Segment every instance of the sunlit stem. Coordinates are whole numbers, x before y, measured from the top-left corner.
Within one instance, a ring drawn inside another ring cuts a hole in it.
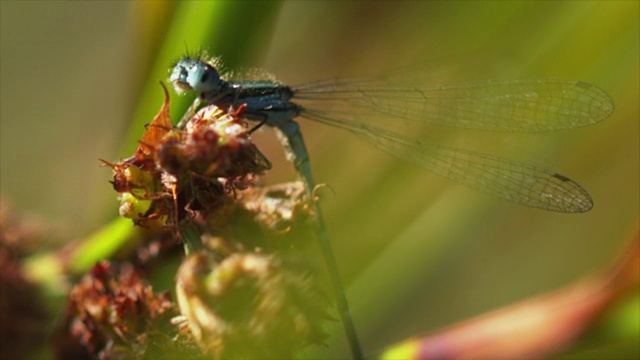
[[[194,224],[190,221],[184,221],[182,227],[182,231],[181,235],[185,252],[185,255],[189,255],[193,253],[197,252],[203,249],[204,247],[201,240],[200,233]]]
[[[289,156],[292,160],[297,171],[304,183],[309,200],[313,207],[316,223],[316,227],[315,231],[321,251],[323,255],[330,282],[333,288],[336,304],[344,329],[347,340],[351,349],[352,357],[357,360],[363,359],[363,355],[352,318],[345,292],[341,281],[333,252],[326,229],[319,201],[316,200],[314,195],[315,189],[315,183],[313,179],[307,150],[298,124],[294,121],[289,121],[276,129],[281,133],[280,137]]]

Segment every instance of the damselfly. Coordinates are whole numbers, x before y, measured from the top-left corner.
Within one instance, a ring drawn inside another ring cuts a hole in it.
[[[573,128],[593,124],[607,118],[613,112],[613,102],[605,92],[593,85],[581,81],[546,79],[477,82],[439,86],[405,87],[392,77],[329,80],[292,88],[274,80],[226,80],[217,70],[215,64],[204,59],[187,57],[178,61],[173,68],[170,78],[176,89],[198,91],[200,102],[212,103],[220,107],[246,104],[245,115],[249,120],[257,121],[280,130],[288,140],[295,166],[311,190],[315,184],[312,177],[306,149],[298,125],[293,119],[301,117],[348,130],[370,142],[379,148],[432,172],[473,188],[522,205],[553,211],[574,213],[588,211],[592,206],[592,199],[577,183],[558,173],[533,166],[477,152],[442,146],[380,126],[373,125],[371,120],[385,115],[388,122],[411,128],[422,123],[433,123],[456,127],[511,132],[538,132]]]
[[[195,91],[200,93],[193,110],[201,103],[214,104],[220,108],[245,105],[244,115],[249,120],[273,127],[282,133],[288,153],[311,196],[315,185],[306,148],[296,118],[301,117],[347,130],[389,153],[434,173],[479,190],[521,205],[559,212],[578,213],[590,210],[593,204],[590,196],[582,187],[567,177],[542,168],[473,151],[444,146],[423,140],[424,124],[437,124],[454,127],[505,132],[538,132],[574,128],[594,124],[608,117],[613,112],[613,102],[605,92],[593,85],[579,81],[546,78],[529,80],[489,81],[437,86],[407,86],[404,80],[393,76],[332,80],[291,87],[274,80],[231,80],[219,72],[218,62],[200,57],[195,58],[185,57],[178,61],[171,70],[170,80],[178,91]],[[328,240],[325,233],[320,208],[316,205],[321,246],[335,286],[339,308],[355,358],[360,358],[361,354]],[[418,129],[400,132],[400,129]]]

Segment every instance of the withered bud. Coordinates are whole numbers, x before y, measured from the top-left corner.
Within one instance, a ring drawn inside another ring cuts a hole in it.
[[[319,293],[314,275],[301,264],[277,256],[251,253],[235,253],[217,263],[210,255],[200,252],[191,255],[184,260],[178,272],[176,294],[182,314],[186,317],[189,328],[202,349],[218,358],[292,358],[296,352],[309,345],[322,343],[326,337],[319,325],[328,317],[325,311],[327,304],[326,298]]]
[[[242,118],[242,109],[226,112],[213,105],[206,106],[188,121],[184,130],[174,129],[169,114],[169,97],[165,88],[165,100],[159,112],[149,125],[132,157],[116,163],[102,161],[113,169],[113,185],[121,200],[120,213],[123,217],[131,218],[136,224],[149,227],[178,226],[187,215],[197,215],[195,211],[204,212],[203,216],[215,211],[224,203],[224,197],[237,189],[244,189],[256,176],[269,168],[270,164],[250,141],[250,131]]]
[[[107,262],[100,262],[71,290],[67,301],[65,322],[57,338],[57,358],[70,358],[77,356],[96,358],[120,358],[124,355],[129,358],[139,357],[156,353],[161,349],[166,350],[172,348],[173,344],[168,340],[172,338],[174,329],[169,319],[177,315],[168,293],[155,294],[150,285],[140,278],[131,265],[114,266]]]

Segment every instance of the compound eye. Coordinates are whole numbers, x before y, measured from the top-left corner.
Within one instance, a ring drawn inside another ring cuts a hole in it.
[[[209,78],[210,74],[210,69],[207,69],[202,75],[200,81],[202,83],[206,83]]]
[[[209,65],[200,62],[195,64],[194,66],[189,69],[189,74],[187,80],[192,88],[197,91],[202,92],[216,91],[220,84],[220,78],[215,68]]]

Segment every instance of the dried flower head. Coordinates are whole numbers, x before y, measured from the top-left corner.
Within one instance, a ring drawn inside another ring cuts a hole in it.
[[[107,262],[100,262],[71,290],[68,298],[64,326],[58,337],[58,358],[69,358],[80,355],[93,358],[137,358],[165,350],[175,351],[177,346],[171,340],[174,329],[170,323],[170,319],[178,314],[167,292],[160,294],[154,293],[151,286],[141,279],[131,266],[127,264],[118,267]]]
[[[169,97],[164,84],[165,100],[159,113],[148,126],[133,157],[114,163],[103,161],[114,170],[112,183],[120,198],[120,215],[133,219],[136,224],[149,227],[158,226],[177,226],[188,215],[195,216],[194,212],[213,212],[225,203],[224,196],[234,190],[246,188],[253,178],[269,168],[270,164],[250,141],[249,130],[242,118],[242,107],[236,111],[225,112],[212,105],[203,108],[189,120],[184,130],[174,129],[169,116]]]
[[[50,315],[41,291],[24,272],[24,267],[20,260],[40,246],[47,226],[39,220],[17,214],[13,208],[0,199],[0,346],[2,358],[13,359],[22,359],[34,354],[30,352],[34,350],[33,344],[43,343],[48,335]]]
[[[185,259],[178,272],[176,292],[181,311],[186,318],[191,331],[203,351],[213,354],[215,358],[292,358],[295,352],[309,345],[322,343],[326,337],[319,324],[328,317],[324,310],[327,301],[318,291],[313,274],[301,264],[279,256],[250,253],[236,253],[220,261],[215,261],[212,256],[204,253],[195,253]]]

